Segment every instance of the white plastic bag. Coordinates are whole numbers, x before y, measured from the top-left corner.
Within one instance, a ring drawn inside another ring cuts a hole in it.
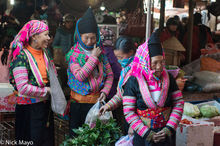
[[[115,146],[133,146],[133,140],[134,136],[133,136],[125,135],[127,136],[122,136],[115,144]]]
[[[91,128],[95,127],[96,123],[96,120],[99,119],[104,123],[107,123],[112,116],[112,113],[110,111],[104,112],[106,113],[100,116],[99,115],[99,110],[102,105],[103,104],[98,101],[94,106],[93,104],[93,106],[89,111],[87,114],[85,122],[86,125],[87,123],[90,127]]]

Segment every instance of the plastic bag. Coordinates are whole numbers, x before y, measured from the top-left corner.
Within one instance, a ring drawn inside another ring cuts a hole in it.
[[[115,143],[115,146],[133,146],[133,140],[134,136],[131,136],[127,135],[122,137]]]
[[[109,111],[104,114],[100,116],[99,115],[99,110],[102,105],[102,102],[101,104],[99,101],[94,105],[93,106],[89,111],[87,114],[85,122],[86,125],[87,123],[90,127],[91,128],[95,127],[96,126],[96,122],[98,118],[99,119],[104,123],[107,123],[112,116],[112,113]],[[104,104],[106,103],[103,103],[103,105]]]
[[[51,62],[51,60],[48,61],[49,75],[50,84],[51,100],[51,107],[53,111],[54,112],[58,114],[63,115],[65,111],[67,103],[67,100],[66,102],[65,96],[58,80],[56,73],[56,71],[53,66],[55,65]],[[46,53],[46,54],[49,60],[48,54],[46,50],[43,51]]]

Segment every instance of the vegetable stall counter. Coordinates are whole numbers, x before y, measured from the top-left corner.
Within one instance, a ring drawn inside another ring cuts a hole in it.
[[[218,92],[212,92],[208,93],[202,92],[187,92],[183,91],[183,95],[184,101],[198,101],[209,100],[214,99],[214,97],[220,98],[220,91]]]

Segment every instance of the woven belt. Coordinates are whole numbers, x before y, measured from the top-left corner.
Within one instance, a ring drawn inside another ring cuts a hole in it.
[[[100,97],[100,93],[96,93],[87,95],[82,95],[75,92],[71,90],[71,99],[79,103],[92,103],[92,104],[96,103],[99,97]]]

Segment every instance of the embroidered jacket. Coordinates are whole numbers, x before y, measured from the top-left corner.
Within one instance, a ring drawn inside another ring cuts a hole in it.
[[[47,94],[46,86],[43,80],[37,65],[36,61],[32,55],[27,49],[23,49],[13,62],[11,62],[10,67],[10,82],[13,86],[16,91],[18,91],[17,104],[30,104],[37,103],[42,101],[47,100],[46,94]],[[44,58],[46,65],[47,70],[48,68],[48,59],[45,53],[44,54]],[[48,78],[49,80],[48,71],[47,73]]]
[[[79,61],[83,60],[78,58],[83,57],[81,53],[75,53],[75,54],[71,56],[67,73],[68,75],[68,84],[71,89],[75,92],[82,95],[87,95],[93,93],[102,92],[108,95],[110,91],[113,81],[113,73],[110,65],[108,61],[106,56],[104,54],[103,57],[102,62],[100,62],[99,58],[96,57],[91,55],[87,58],[82,58],[86,61],[84,65],[80,65]]]
[[[166,125],[169,129],[174,130],[177,128],[178,124],[181,119],[183,111],[183,106],[184,102],[182,98],[182,94],[177,85],[172,75],[169,75],[168,79],[169,79],[168,83],[165,83],[160,86],[166,90],[168,90],[168,92],[164,92],[162,88],[161,93],[161,97],[160,95],[159,100],[156,104],[150,95],[147,83],[145,79],[143,78],[139,79],[135,78],[137,77],[131,76],[123,87],[124,88],[123,101],[124,114],[127,121],[134,130],[142,137],[146,138],[150,131],[150,128],[144,124],[142,120],[140,118],[137,113],[137,109],[142,110],[150,109],[154,109],[158,107],[172,107],[172,111],[170,115],[169,119]]]

